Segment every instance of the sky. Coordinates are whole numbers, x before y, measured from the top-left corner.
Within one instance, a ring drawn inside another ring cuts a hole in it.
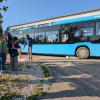
[[[5,11],[3,14],[4,18],[3,19],[3,28],[6,29],[6,27],[14,25],[21,24],[29,22],[32,22],[44,19],[60,16],[67,15],[75,13],[82,12],[90,10],[99,9],[100,7],[100,0],[8,0],[1,5],[7,5],[9,8],[6,13]]]

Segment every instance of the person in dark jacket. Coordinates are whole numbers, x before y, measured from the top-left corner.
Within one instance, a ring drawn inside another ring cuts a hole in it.
[[[10,32],[5,31],[5,34],[7,43],[8,53],[10,54],[12,42],[13,38],[11,34],[10,33]]]
[[[3,72],[5,69],[6,58],[7,52],[7,44],[5,40],[5,38],[3,34],[0,34],[0,72]]]
[[[17,71],[18,69],[18,57],[19,53],[18,55],[18,50],[20,47],[18,42],[18,38],[17,37],[13,37],[12,43],[11,46],[10,56],[11,60],[10,58],[11,62],[11,66],[13,70],[13,71]]]

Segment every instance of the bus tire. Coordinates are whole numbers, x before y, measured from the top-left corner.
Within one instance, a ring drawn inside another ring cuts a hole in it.
[[[77,48],[76,52],[76,56],[81,59],[85,59],[89,58],[90,52],[88,48],[86,47],[82,47],[84,46]]]

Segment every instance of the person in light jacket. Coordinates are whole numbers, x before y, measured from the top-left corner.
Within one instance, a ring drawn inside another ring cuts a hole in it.
[[[32,38],[28,35],[26,35],[26,40],[24,44],[24,48],[26,44],[28,48],[28,57],[31,61],[32,59],[32,48],[33,42]]]

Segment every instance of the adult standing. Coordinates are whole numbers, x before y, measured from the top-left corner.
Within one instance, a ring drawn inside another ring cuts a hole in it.
[[[17,71],[18,69],[18,57],[19,53],[18,55],[18,50],[20,47],[18,42],[18,38],[17,37],[13,37],[11,48],[10,55],[11,66],[13,70],[13,71]]]
[[[3,72],[5,69],[6,58],[7,50],[7,44],[5,40],[5,35],[4,37],[3,31],[4,30],[0,29],[0,72]]]
[[[33,42],[32,38],[28,35],[26,35],[26,39],[25,46],[27,43],[28,49],[28,58],[32,60],[32,46]]]
[[[5,32],[6,39],[7,43],[8,53],[10,54],[12,44],[12,40],[13,38],[11,34],[9,33],[11,32]]]

